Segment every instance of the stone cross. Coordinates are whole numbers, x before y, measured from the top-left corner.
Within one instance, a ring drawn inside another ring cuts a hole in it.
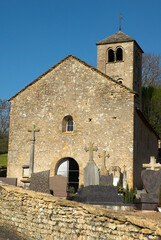
[[[109,170],[110,174],[112,173],[113,175],[113,185],[116,186],[117,186],[118,183],[120,179],[120,176],[121,170],[119,166],[111,166]]]
[[[103,151],[102,155],[100,154],[98,155],[100,159],[101,157],[103,161],[103,164],[101,170],[102,174],[108,175],[106,174],[108,174],[108,170],[106,168],[106,158],[109,158],[111,156],[105,152],[107,151]]]
[[[111,174],[112,172],[114,177],[116,176],[120,176],[120,174],[121,170],[119,166],[111,166],[109,170]],[[117,173],[117,174],[116,175],[116,173]]]
[[[35,129],[35,125],[33,123],[32,129],[27,131],[32,133],[31,143],[30,154],[30,158],[29,173],[30,178],[32,173],[33,173],[34,169],[34,153],[35,139],[35,132],[39,132],[41,130],[39,129]]]
[[[144,164],[142,165],[144,169],[145,168],[148,170],[157,170],[161,169],[161,164],[157,163],[156,164],[156,160],[154,156],[151,156],[150,159],[150,163],[148,164]]]
[[[94,148],[92,141],[91,143],[90,141],[88,149],[86,146],[84,149],[86,152],[89,151],[89,160],[85,168],[84,169],[84,185],[85,187],[91,185],[99,185],[100,173],[98,168],[93,159],[93,151],[97,151],[99,149],[95,146]]]
[[[98,148],[96,145],[94,148],[93,144],[94,145],[91,141],[89,144],[89,145],[88,149],[86,146],[84,149],[86,152],[89,151],[89,163],[92,163],[93,161],[93,151],[97,151],[98,149]]]

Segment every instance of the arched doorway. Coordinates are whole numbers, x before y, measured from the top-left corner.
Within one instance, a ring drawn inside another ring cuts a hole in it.
[[[68,190],[71,190],[69,189],[74,188],[75,192],[77,192],[79,185],[79,166],[77,162],[72,158],[65,158],[61,159],[58,163],[56,170],[56,175],[61,175],[67,177],[68,181]]]

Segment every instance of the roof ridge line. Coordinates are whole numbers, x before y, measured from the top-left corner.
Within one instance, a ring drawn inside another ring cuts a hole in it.
[[[37,78],[23,88],[7,101],[11,102],[10,101],[12,100],[18,95],[30,86],[37,82],[38,81],[44,76],[50,72],[55,68],[65,61],[69,58],[71,58],[71,57],[75,59],[91,69],[92,70],[98,73],[114,82],[119,85],[125,88],[129,91],[134,94],[136,94],[136,92],[122,84],[118,82],[109,76],[102,72],[96,68],[90,65],[84,61],[75,56],[71,54],[69,55],[68,55],[57,63],[50,68],[42,74]]]

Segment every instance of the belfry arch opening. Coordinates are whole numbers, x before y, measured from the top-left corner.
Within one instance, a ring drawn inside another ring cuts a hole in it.
[[[121,48],[117,48],[116,53],[116,61],[122,61],[123,59],[123,52]]]
[[[114,51],[111,49],[109,49],[108,52],[108,62],[114,62],[115,58],[114,57]]]
[[[79,185],[79,166],[76,160],[72,158],[69,157],[61,159],[57,164],[56,169],[56,175],[61,175],[67,177],[68,187],[67,185],[67,190],[69,190],[69,192],[72,188],[74,191],[75,192],[77,192]]]

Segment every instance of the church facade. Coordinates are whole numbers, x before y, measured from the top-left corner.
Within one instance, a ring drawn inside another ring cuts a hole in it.
[[[71,54],[55,65],[23,89],[10,99],[11,104],[9,142],[8,163],[7,176],[17,178],[19,186],[24,184],[21,183],[23,166],[28,165],[30,161],[31,135],[31,129],[35,126],[34,138],[32,144],[34,144],[34,156],[33,171],[36,172],[50,170],[50,176],[61,174],[67,176],[69,184],[77,189],[79,186],[84,185],[84,171],[89,159],[89,155],[84,149],[91,142],[98,148],[98,152],[93,152],[95,162],[100,171],[100,175],[105,175],[112,166],[118,166],[122,173],[125,168],[127,175],[127,181],[130,187],[142,188],[141,173],[143,163],[148,163],[151,155],[157,157],[158,147],[158,137],[143,116],[141,110],[141,76],[142,50],[139,46],[136,41],[122,32],[119,32],[97,43],[97,69],[89,65]],[[101,156],[105,150],[108,155],[105,163]]]

